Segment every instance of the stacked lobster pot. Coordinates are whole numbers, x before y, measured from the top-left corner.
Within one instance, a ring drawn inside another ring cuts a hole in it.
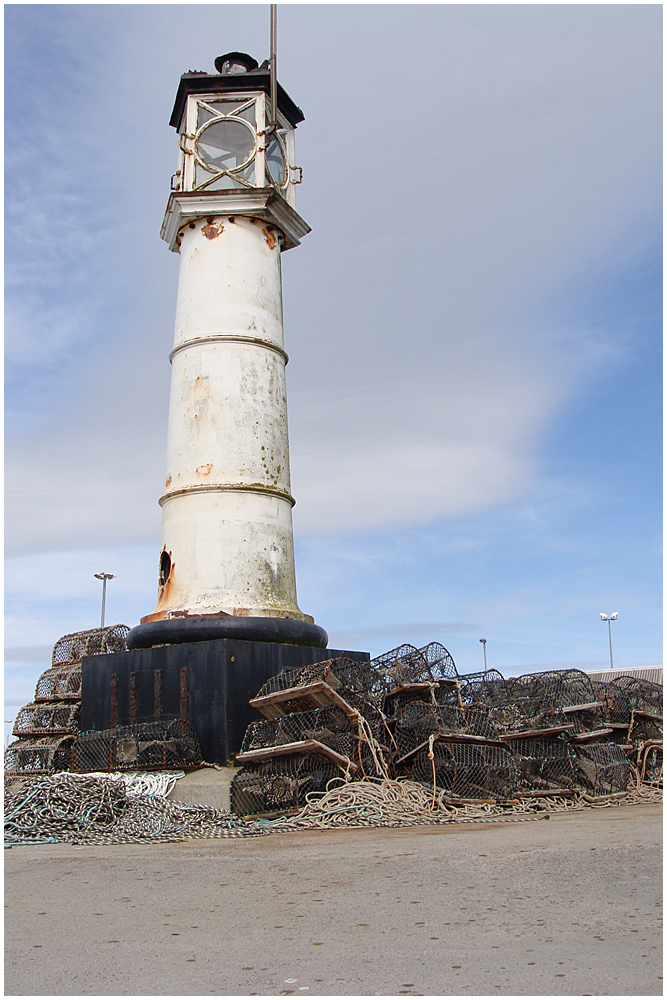
[[[19,710],[12,733],[19,738],[5,749],[5,778],[47,774],[70,768],[72,747],[80,731],[82,656],[124,651],[129,628],[123,624],[71,633],[58,640],[53,649],[51,667],[40,676],[36,688],[34,701]]]
[[[625,794],[634,768],[643,782],[662,783],[662,686],[628,677],[601,685],[579,670],[549,671],[505,679],[496,669],[460,677],[450,653],[437,642],[420,648],[405,644],[365,663],[342,658],[279,674],[270,680],[250,703],[265,717],[249,725],[236,763],[242,765],[231,785],[232,808],[238,815],[271,817],[298,812],[310,795],[320,796],[334,778],[343,781],[407,777],[439,792],[441,800],[452,804],[472,802],[512,803],[525,798],[573,796],[576,791],[593,800]]]
[[[450,653],[437,642],[421,648],[404,645],[371,661],[383,678],[387,689],[383,707],[393,744],[392,769],[394,773],[407,775],[421,783],[439,788],[450,802],[512,799],[516,787],[517,769],[510,755],[500,741],[483,704],[466,704],[462,697],[462,684]]]
[[[368,662],[357,662],[341,657],[276,675],[267,682],[250,702],[264,717],[249,725],[236,761],[241,767],[231,784],[231,807],[237,815],[269,818],[298,812],[306,803],[308,794],[324,792],[333,778],[381,777],[385,772],[383,737],[384,724],[379,707],[383,691],[379,678]]]

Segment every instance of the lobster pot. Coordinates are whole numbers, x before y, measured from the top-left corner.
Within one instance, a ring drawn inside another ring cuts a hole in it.
[[[435,767],[436,786],[452,797],[467,799],[479,799],[504,801],[512,798],[516,792],[518,779],[518,768],[510,753],[504,748],[479,745],[435,743],[433,749],[434,756],[433,763],[428,756],[428,748],[418,751],[410,770],[413,779],[433,788],[433,764]]]
[[[621,747],[610,744],[592,744],[576,747],[576,782],[595,796],[602,796],[626,791],[631,773],[631,766],[625,753]]]
[[[338,706],[333,705],[303,713],[294,713],[271,720],[261,719],[250,723],[246,731],[240,753],[245,753],[250,751],[308,740],[314,740],[327,746],[338,753],[351,758],[355,755],[356,739],[352,721]]]
[[[201,754],[197,737],[192,727],[182,720],[170,722],[145,724],[140,726],[122,727],[105,731],[83,733],[74,741],[71,751],[71,770],[77,773],[167,769],[199,766],[201,762]]]
[[[559,671],[546,671],[536,675],[545,686],[554,704],[561,708],[592,703],[596,700],[594,686],[590,677],[582,671],[574,669]]]
[[[632,722],[629,732],[629,742],[632,743],[634,753],[637,753],[646,742],[661,742],[663,739],[663,724],[662,720],[638,713],[633,713]]]
[[[527,738],[508,741],[506,745],[518,768],[518,790],[537,792],[559,789],[571,789],[575,783],[575,755],[567,741],[559,737],[554,738]]]
[[[602,702],[603,706],[602,713],[607,722],[620,726],[629,726],[631,719],[631,710],[630,700],[624,690],[613,683],[601,681],[593,679],[593,684],[596,701]]]
[[[622,675],[610,683],[623,690],[629,701],[630,709],[638,710],[661,718],[663,714],[663,686],[640,678]]]
[[[413,697],[397,708],[396,725],[394,732],[394,738],[396,746],[396,755],[399,760],[412,753],[428,741],[429,736],[439,734],[439,721],[436,706]]]
[[[431,679],[436,680],[444,679],[457,680],[458,674],[453,658],[447,649],[438,642],[432,642],[420,649],[428,665]]]
[[[499,671],[492,669],[486,671],[478,672],[460,677],[460,697],[463,704],[469,705],[473,704],[494,705],[500,703],[505,703],[508,699],[508,683]]]
[[[314,754],[294,755],[275,758],[257,766],[247,766],[238,771],[231,783],[231,808],[234,813],[243,817],[261,817],[270,818],[297,812],[306,804],[308,793],[324,793],[330,779],[341,776],[339,770],[333,762]]]
[[[534,730],[540,730],[547,729],[568,724],[568,718],[548,697],[539,692],[535,697],[525,697],[521,700],[514,701],[510,700],[489,706],[488,713],[489,721],[499,734],[519,733]]]
[[[646,742],[637,750],[636,759],[637,766],[641,780],[646,783],[655,785],[662,786],[663,774],[663,743]]]
[[[122,652],[127,649],[126,638],[130,630],[128,626],[122,625],[113,625],[69,634],[58,640],[54,646],[52,657],[52,667],[62,666],[74,663],[80,663],[83,656]]]
[[[378,677],[367,661],[354,661],[345,657],[339,657],[331,660],[319,662],[302,668],[282,672],[270,678],[263,686],[253,700],[263,699],[281,692],[301,688],[305,689],[318,682],[323,682],[352,707],[362,709],[364,705],[375,702],[381,693]],[[298,710],[312,708],[311,702],[306,696],[301,706],[296,691],[295,696],[290,702]]]
[[[5,777],[14,776],[22,776],[43,775],[70,769],[72,745],[75,739],[74,735],[59,737],[35,737],[20,739],[8,745],[5,751],[4,763]]]
[[[80,702],[49,702],[34,703],[23,707],[18,714],[14,723],[13,734],[20,737],[43,735],[63,735],[69,733],[77,733],[80,729]]]
[[[36,686],[35,697],[35,702],[52,701],[63,701],[67,700],[80,701],[81,697],[81,689],[82,669],[80,664],[65,666],[58,666],[50,668],[41,675]]]
[[[491,720],[491,713],[488,707],[484,705],[476,705],[461,707],[439,703],[437,709],[440,731],[445,734],[456,733],[480,737],[486,739],[498,739],[498,730]]]
[[[571,711],[567,713],[567,719],[572,725],[571,733],[576,736],[603,730],[607,728],[603,710],[589,709],[581,709],[576,711]]]

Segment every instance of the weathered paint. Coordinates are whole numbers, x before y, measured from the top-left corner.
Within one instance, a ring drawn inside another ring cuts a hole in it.
[[[297,606],[293,546],[285,376],[279,231],[262,220],[239,214],[237,205],[233,218],[205,215],[181,229],[181,257],[172,366],[165,494],[160,498],[163,514],[161,552],[169,555],[170,567],[166,580],[159,586],[156,611],[141,621],[188,615],[218,614],[281,617],[312,621]]]

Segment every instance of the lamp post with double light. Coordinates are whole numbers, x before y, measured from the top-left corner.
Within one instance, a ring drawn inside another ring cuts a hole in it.
[[[616,620],[618,616],[618,612],[615,612],[610,615],[604,613],[600,613],[601,620],[608,623],[609,635],[610,666],[612,670],[614,669],[613,660],[612,639],[611,632],[611,622]]]

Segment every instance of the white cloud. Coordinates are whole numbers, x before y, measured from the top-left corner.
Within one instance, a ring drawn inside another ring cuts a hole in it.
[[[421,523],[490,506],[523,493],[541,479],[540,444],[545,428],[595,371],[607,370],[632,348],[632,338],[565,325],[556,308],[575,280],[626,264],[642,242],[659,200],[659,11],[649,6],[285,6],[281,15],[281,78],[308,117],[297,133],[299,162],[306,167],[299,205],[314,232],[284,259],[289,402],[296,527],[301,532],[342,531]],[[12,147],[7,205],[14,246],[9,249],[10,393],[8,548],[20,552],[156,541],[165,447],[168,368],[177,264],[157,236],[176,155],[175,134],[166,125],[180,72],[211,66],[221,18],[232,46],[260,52],[266,41],[263,9],[189,5],[84,7],[30,9],[30,32],[15,10],[10,29],[18,58],[34,59],[34,21],[67,40],[71,73],[56,75],[47,91],[48,58],[31,88],[9,94]],[[26,140],[19,123],[38,109],[39,130]],[[47,186],[49,195],[31,200],[28,193]]]

